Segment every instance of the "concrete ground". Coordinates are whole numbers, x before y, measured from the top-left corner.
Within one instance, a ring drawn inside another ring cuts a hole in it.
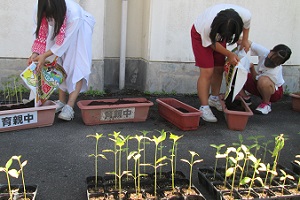
[[[24,167],[26,184],[38,184],[37,200],[82,200],[87,199],[85,177],[94,175],[94,159],[88,155],[94,153],[95,145],[95,140],[85,136],[97,133],[102,134],[106,137],[100,139],[99,151],[113,148],[113,144],[108,135],[116,131],[124,135],[141,135],[141,131],[146,130],[151,132],[146,136],[159,135],[158,131],[163,130],[184,136],[178,141],[177,170],[181,171],[188,177],[189,169],[187,164],[180,161],[181,157],[190,160],[189,150],[195,151],[201,156],[196,159],[204,159],[201,163],[194,166],[193,177],[193,182],[207,199],[213,199],[208,192],[198,184],[197,167],[214,166],[215,158],[215,150],[209,144],[225,144],[228,148],[234,142],[239,142],[238,136],[241,135],[247,145],[254,144],[247,137],[261,135],[265,137],[258,140],[260,144],[270,140],[274,141],[274,137],[284,133],[286,139],[284,148],[280,154],[279,164],[291,168],[290,163],[300,151],[300,113],[291,110],[291,98],[287,95],[279,102],[272,104],[272,112],[265,116],[256,114],[249,118],[245,131],[233,131],[228,129],[223,113],[213,109],[219,121],[215,123],[207,123],[201,120],[198,130],[192,131],[182,131],[167,121],[158,114],[156,99],[163,96],[148,95],[132,93],[107,95],[102,97],[95,97],[81,96],[80,99],[101,98],[139,97],[144,96],[155,104],[150,108],[148,118],[145,122],[109,124],[90,126],[84,125],[79,108],[75,107],[75,119],[70,122],[61,121],[56,117],[52,126],[25,130],[0,133],[0,166],[4,166],[7,160],[14,155],[22,155],[22,160],[28,160],[28,164]],[[112,172],[114,168],[113,154],[105,153],[108,160],[99,159],[99,175],[103,175],[107,172]],[[175,98],[196,108],[200,106],[196,95],[176,95],[174,96],[164,96]],[[146,151],[147,152],[146,160],[152,161],[154,144],[149,144]],[[173,146],[169,138],[164,144],[164,154],[169,156],[168,150]],[[259,99],[255,98],[251,108],[255,109],[259,103]],[[5,183],[6,179],[3,172],[0,177],[1,183]],[[270,154],[268,152],[266,162],[273,162]],[[135,148],[136,145],[133,140],[129,148]],[[273,150],[274,142],[269,144],[269,149]],[[169,171],[170,169],[167,165],[164,170]],[[262,156],[261,149],[257,156]]]

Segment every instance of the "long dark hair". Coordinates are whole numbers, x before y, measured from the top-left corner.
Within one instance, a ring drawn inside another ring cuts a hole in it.
[[[239,14],[233,9],[225,9],[227,10],[220,11],[214,19],[211,25],[211,31],[209,36],[213,44],[214,44],[220,40],[217,40],[217,34],[219,38],[219,39],[223,41],[226,41],[229,45],[233,44],[237,42],[243,30],[244,23],[243,22]]]
[[[37,27],[35,33],[37,38],[40,29],[41,23],[43,17],[46,17],[47,19],[52,18],[55,20],[55,23],[53,35],[52,37],[54,38],[57,36],[64,21],[66,13],[66,9],[67,11],[65,0],[38,0],[37,22]]]

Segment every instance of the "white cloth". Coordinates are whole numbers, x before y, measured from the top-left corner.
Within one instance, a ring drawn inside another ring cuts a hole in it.
[[[70,93],[74,91],[76,86],[76,83],[82,79],[84,80],[83,85],[80,92],[87,91],[88,87],[89,76],[91,72],[92,58],[92,35],[95,21],[92,15],[84,10],[81,6],[72,0],[65,0],[67,9],[66,16],[67,16],[66,31],[64,42],[60,45],[55,44],[55,39],[56,38],[52,39],[53,31],[53,26],[49,26],[49,31],[47,39],[46,51],[50,49],[54,55],[59,56],[58,62],[64,69],[67,74],[67,79],[60,85],[60,89],[64,91],[68,91]],[[35,8],[35,12],[37,12],[37,8]]]
[[[236,5],[230,4],[217,4],[217,5],[207,8],[203,13],[199,15],[194,23],[195,28],[197,32],[201,35],[202,43],[203,47],[207,47],[213,43],[209,37],[209,35],[211,31],[211,25],[214,19],[220,11],[233,8],[240,16],[244,24],[244,29],[249,29],[250,27],[251,19],[251,15],[250,11],[242,7]]]
[[[264,63],[265,59],[268,55],[270,52],[270,50],[256,43],[252,42],[251,47],[251,52],[250,50],[252,56],[258,56],[258,62],[256,70],[258,74],[256,77],[256,79],[257,81],[259,77],[263,76],[267,76],[274,82],[276,89],[284,84],[283,74],[282,69],[282,65],[280,65],[274,68],[269,68],[265,67]]]

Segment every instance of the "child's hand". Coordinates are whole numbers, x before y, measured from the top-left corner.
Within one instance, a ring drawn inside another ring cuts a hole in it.
[[[27,63],[28,67],[31,63],[32,65],[33,60],[40,54],[35,53],[31,53],[33,54],[28,58]]]
[[[238,56],[234,53],[232,52],[231,52],[228,57],[228,62],[232,65],[236,66],[238,64],[239,60]]]
[[[46,57],[43,53],[42,55],[38,55],[37,57],[33,59],[33,61],[38,63],[36,69],[38,71],[38,73],[43,65],[44,67]]]
[[[251,44],[249,40],[241,40],[240,45],[239,43],[240,47],[240,50],[244,49],[246,53],[248,52],[251,46]]]

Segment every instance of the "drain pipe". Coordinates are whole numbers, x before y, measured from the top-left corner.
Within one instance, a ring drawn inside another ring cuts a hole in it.
[[[121,26],[121,32],[120,57],[119,76],[119,88],[120,90],[124,89],[125,83],[125,72],[126,54],[126,40],[127,26],[127,22],[128,4],[128,0],[122,0],[122,7]]]

